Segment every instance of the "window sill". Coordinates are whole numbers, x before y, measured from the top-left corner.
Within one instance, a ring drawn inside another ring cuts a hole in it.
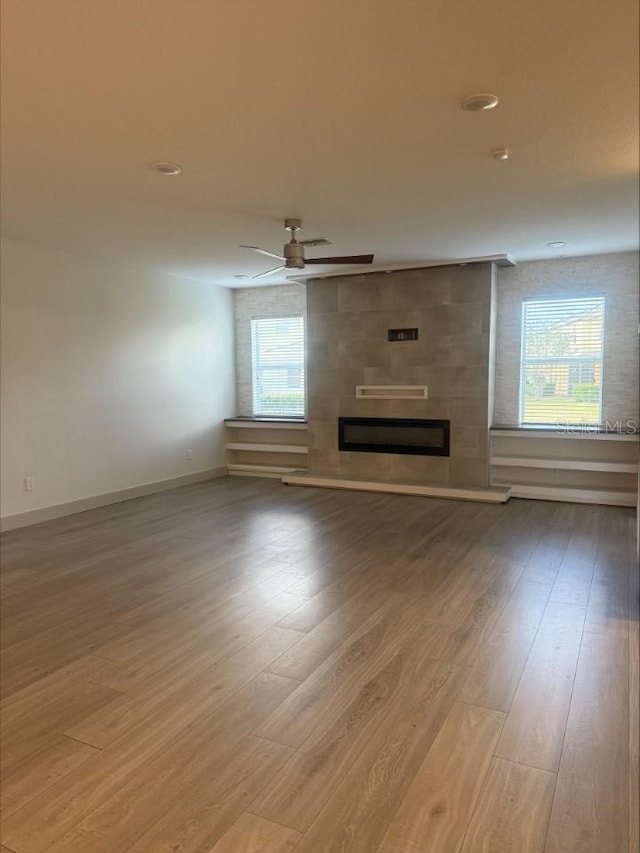
[[[631,428],[626,430],[620,429],[609,428],[598,425],[590,425],[572,424],[569,423],[565,424],[495,424],[490,427],[490,430],[498,432],[503,431],[516,431],[524,433],[528,432],[535,433],[552,433],[558,435],[570,434],[571,435],[609,435],[618,436],[637,437],[639,433],[637,429]]]
[[[287,417],[267,416],[235,416],[237,417],[223,419],[226,424],[241,423],[248,423],[265,424],[269,423],[280,424],[307,424],[307,419],[303,416],[291,416]]]

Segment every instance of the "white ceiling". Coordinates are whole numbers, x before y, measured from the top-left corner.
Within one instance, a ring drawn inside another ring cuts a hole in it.
[[[269,258],[238,248],[239,243],[257,244],[279,253],[286,236],[281,224],[285,216],[303,217],[302,238],[326,236],[334,245],[306,251],[309,256],[376,252],[375,268],[506,252],[517,260],[627,250],[638,246],[638,26],[635,0],[318,0],[3,0],[3,234],[16,239],[125,261],[228,286],[240,285],[233,274],[255,274],[274,265]],[[490,113],[463,113],[457,106],[460,98],[476,91],[497,93],[501,104]],[[176,178],[159,177],[147,167],[154,160],[177,161],[185,170]],[[508,163],[492,159],[491,148],[506,145],[513,150]],[[566,240],[566,249],[549,250],[547,241]],[[274,276],[255,283],[276,284],[286,279]],[[336,271],[323,265],[304,272]]]

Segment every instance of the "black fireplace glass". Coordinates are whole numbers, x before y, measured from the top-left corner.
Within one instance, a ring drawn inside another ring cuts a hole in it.
[[[420,455],[449,456],[449,420],[410,419],[402,418],[363,418],[341,417],[338,420],[338,443],[340,451],[354,451]]]

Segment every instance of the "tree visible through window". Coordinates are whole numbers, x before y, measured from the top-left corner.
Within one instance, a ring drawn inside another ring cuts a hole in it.
[[[601,419],[602,373],[604,314],[604,297],[594,297],[545,300],[528,300],[523,303],[521,380],[520,387],[520,422],[527,424],[599,424]]]
[[[254,318],[251,323],[252,341],[252,361],[253,407],[254,415],[289,416],[304,416],[305,410],[304,373],[304,318],[300,315],[283,317]]]

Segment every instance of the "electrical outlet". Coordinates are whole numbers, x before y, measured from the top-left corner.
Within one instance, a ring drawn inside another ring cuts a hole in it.
[[[188,448],[185,453],[187,461],[192,461],[193,455],[192,449]]]
[[[25,490],[30,491],[35,489],[35,478],[31,476],[25,478]]]

